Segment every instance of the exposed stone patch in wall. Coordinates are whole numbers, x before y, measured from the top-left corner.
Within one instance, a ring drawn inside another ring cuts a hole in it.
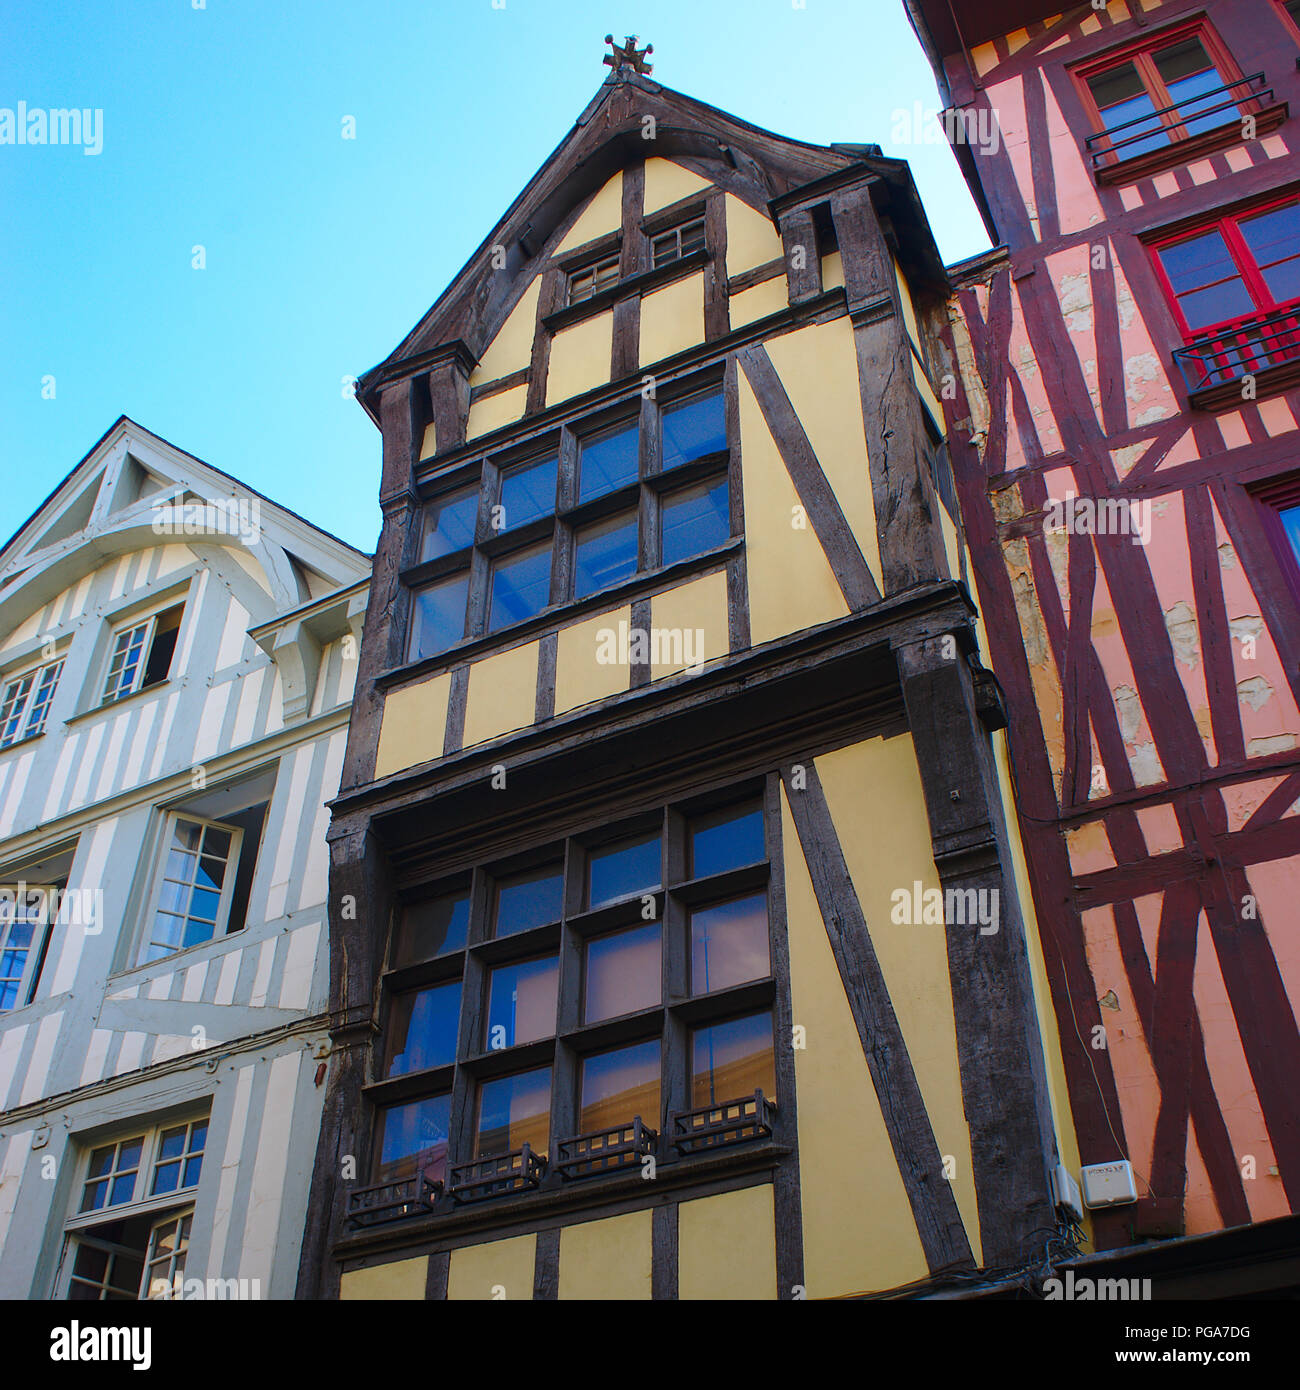
[[[1273,695],[1273,686],[1262,676],[1256,675],[1237,683],[1238,700],[1257,712]]]
[[[1180,601],[1165,612],[1165,620],[1176,658],[1185,665],[1193,667],[1199,663],[1199,636],[1196,616],[1186,602]]]
[[[1110,451],[1116,470],[1120,478],[1126,477],[1136,463],[1150,446],[1148,441],[1143,441]]]
[[[1153,742],[1146,742],[1133,748],[1129,760],[1135,783],[1140,786],[1156,785],[1165,780]]]
[[[1230,570],[1237,567],[1237,559],[1234,548],[1231,543],[1225,541],[1218,546],[1219,562],[1223,570]]]
[[[1120,685],[1113,690],[1113,694],[1121,736],[1126,744],[1132,744],[1140,728],[1143,714],[1141,703],[1136,691],[1128,685]]]
[[[1092,326],[1092,302],[1090,276],[1087,272],[1062,274],[1057,285],[1059,302],[1067,331],[1072,334],[1090,330]]]
[[[1246,746],[1246,754],[1248,758],[1263,757],[1273,754],[1288,751],[1296,747],[1296,736],[1292,734],[1281,734],[1249,740]]]

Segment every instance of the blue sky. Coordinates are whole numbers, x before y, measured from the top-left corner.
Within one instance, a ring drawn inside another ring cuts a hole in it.
[[[951,262],[988,247],[982,226],[945,144],[892,142],[896,110],[938,106],[934,82],[898,0],[676,0],[598,5],[582,0],[130,0],[68,0],[0,9],[0,107],[103,109],[102,153],[68,147],[0,145],[0,409],[5,426],[0,464],[0,539],[9,537],[122,412],[366,551],[378,534],[379,433],[340,383],[384,358],[427,309],[570,126],[605,77],[603,35],[636,32],[655,46],[653,78],[759,125],[803,140],[873,142],[910,161],[943,256]],[[355,117],[356,139],[342,139],[343,117]],[[207,268],[193,269],[193,247],[203,246]],[[43,399],[42,381],[52,375],[55,398]]]

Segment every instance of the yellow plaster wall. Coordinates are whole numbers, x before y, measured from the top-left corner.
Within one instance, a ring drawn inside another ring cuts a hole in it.
[[[943,411],[923,366],[915,350],[912,351],[911,362],[914,382],[933,421],[941,434],[945,433]]]
[[[470,665],[463,744],[466,748],[532,724],[535,716],[539,642],[533,642],[495,654]]]
[[[893,1288],[925,1276],[929,1271],[859,1037],[825,929],[783,787],[782,828],[793,1023],[806,1029],[804,1048],[795,1050],[805,1287],[812,1298]],[[884,788],[872,787],[869,793],[887,806],[893,800]]]
[[[530,1234],[454,1250],[450,1255],[447,1301],[486,1300],[532,1300],[533,1293],[536,1247],[536,1235]]]
[[[780,236],[769,219],[732,194],[726,194],[725,201],[727,236],[727,274],[733,276],[782,256],[783,246]]]
[[[704,278],[701,272],[642,297],[640,309],[640,339],[639,360],[643,367],[663,360],[704,341]]]
[[[681,1203],[678,1209],[679,1277],[678,1297],[682,1300],[775,1300],[777,1296],[773,1187],[767,1184]]]
[[[558,1297],[563,1300],[632,1300],[651,1299],[652,1292],[652,1212],[646,1210],[565,1227],[560,1237]]]
[[[837,251],[822,257],[822,281],[823,291],[843,286],[844,282],[843,265],[841,253]]]
[[[527,383],[472,402],[469,410],[466,433],[467,441],[519,420],[524,413],[528,389]]]
[[[418,684],[389,691],[386,695],[376,762],[375,778],[379,779],[401,770],[442,756],[450,687],[450,674],[442,673]]]
[[[696,194],[701,193],[712,187],[709,182],[691,171],[666,159],[655,157],[645,161],[645,192],[644,211],[646,215]]]
[[[932,857],[930,830],[918,766],[910,735],[855,744],[816,758],[816,765],[836,830],[941,1153],[955,1158],[954,1193],[976,1258],[981,1248],[969,1133],[964,1111],[944,926],[940,924],[894,924],[892,893],[921,881],[923,890],[942,888]]]
[[[742,463],[751,639],[754,645],[842,616],[849,610],[810,521],[802,529],[794,525],[799,499],[743,370],[738,374],[742,445]]]
[[[536,325],[536,314],[541,281],[541,276],[534,276],[481,358],[470,378],[470,386],[476,386],[529,367]]]
[[[631,610],[629,605],[620,609],[606,612],[558,630],[555,693],[555,714],[559,715],[571,709],[624,692],[629,688],[630,674],[628,666],[620,663],[604,664],[597,661],[599,634],[602,629],[610,629],[617,635],[620,623],[630,625]]]
[[[788,307],[788,287],[785,275],[780,275],[730,296],[729,301],[730,324],[733,329],[780,312]]]
[[[698,630],[701,635],[698,643],[692,636],[692,650],[700,664],[728,654],[729,648],[729,631],[726,572],[719,571],[653,596],[651,600],[651,626],[656,629],[683,630],[683,651],[685,647],[685,629]],[[685,662],[653,663],[651,670],[652,679],[656,680],[686,669]]]
[[[433,457],[436,453],[436,425],[431,421],[426,426],[423,433],[420,457],[421,461]]]
[[[556,249],[556,254],[563,254],[597,238],[619,229],[622,221],[622,171],[613,176],[593,197]]]
[[[551,342],[547,380],[546,402],[548,406],[581,394],[609,381],[611,366],[613,311],[604,311],[557,334]]]
[[[369,1300],[424,1300],[425,1296],[428,1257],[419,1257],[375,1266],[342,1274],[340,1281],[340,1301]]]
[[[877,526],[870,479],[852,324],[847,316],[821,325],[813,325],[768,341],[765,346],[860,547],[879,589],[883,590]]]
[[[897,261],[895,259],[893,264],[907,330],[912,341],[920,349],[920,339],[913,302],[909,285]]]

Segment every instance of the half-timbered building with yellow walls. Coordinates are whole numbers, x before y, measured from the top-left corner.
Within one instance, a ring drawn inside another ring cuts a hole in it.
[[[0,551],[0,1298],[118,1301],[140,1298],[292,1298],[321,1108],[327,1033],[327,804],[339,785],[369,569],[368,557],[123,416]]]
[[[1058,1228],[1052,1174],[1077,1162],[1055,1054],[1040,1028],[1041,966],[1021,911],[1023,876],[1008,818],[1000,693],[983,666],[921,322],[942,309],[948,286],[906,166],[866,145],[813,146],[774,135],[654,83],[628,44],[590,106],[432,309],[357,391],[382,433],[381,531],[331,855],[332,1059],[298,1294],[350,1298],[822,1298],[936,1285],[1035,1263]]]

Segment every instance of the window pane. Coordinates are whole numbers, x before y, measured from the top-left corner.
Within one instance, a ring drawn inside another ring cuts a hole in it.
[[[408,964],[464,948],[467,939],[470,899],[468,889],[459,892],[432,897],[402,908],[401,941],[397,964]]]
[[[1160,249],[1159,256],[1191,330],[1252,313],[1256,306],[1241,278],[1219,231],[1213,230]]]
[[[421,561],[429,561],[465,548],[473,543],[478,510],[479,488],[472,487],[435,498],[426,507],[424,532]]]
[[[551,955],[498,967],[491,971],[484,1044],[488,1050],[497,1050],[552,1036],[555,1032],[558,983],[558,956]]]
[[[1236,118],[1236,108],[1231,102],[1231,94],[1223,92],[1208,95],[1224,85],[1199,39],[1192,37],[1155,52],[1153,56],[1155,65],[1167,87],[1171,103],[1177,105],[1180,119],[1186,132],[1191,135],[1222,125]]]
[[[638,472],[639,426],[634,424],[614,432],[582,441],[580,455],[580,503],[636,481]]]
[[[553,864],[504,879],[498,885],[494,936],[504,937],[535,927],[549,924],[560,920],[563,908],[563,864]]]
[[[693,818],[690,827],[690,877],[698,878],[766,860],[762,808],[756,801],[738,806],[731,806]]]
[[[758,1014],[695,1030],[692,1037],[692,1108],[740,1098],[760,1089],[768,1099],[776,1098],[771,1013]]]
[[[489,631],[495,631],[510,624],[530,618],[546,607],[549,597],[551,562],[551,547],[548,543],[497,559],[493,571]]]
[[[187,1126],[182,1125],[172,1129],[164,1130],[160,1138],[158,1154],[159,1158],[166,1159],[175,1158],[184,1152],[187,1132]]]
[[[462,984],[456,981],[422,990],[401,993],[394,998],[390,1015],[389,1060],[385,1075],[394,1076],[447,1064],[455,1061]]]
[[[1240,221],[1239,228],[1254,257],[1272,297],[1279,304],[1300,297],[1300,203],[1292,203]]]
[[[588,858],[588,907],[593,908],[640,893],[656,890],[662,885],[660,835],[655,832],[592,850]]]
[[[380,1113],[379,1159],[375,1180],[381,1184],[412,1178],[418,1173],[434,1181],[445,1180],[450,1114],[450,1094],[383,1108]]]
[[[635,573],[637,562],[637,525],[635,513],[628,512],[581,529],[577,533],[574,565],[575,569],[574,596],[580,598],[616,583]]]
[[[458,642],[464,636],[469,575],[467,570],[442,581],[419,590],[414,594],[409,656],[412,661],[439,654]]]
[[[1126,62],[1086,79],[1100,112],[1104,129],[1115,131],[1114,142],[1119,158],[1126,158],[1167,145],[1169,137],[1160,120],[1153,115],[1157,107],[1145,88],[1135,64]]]
[[[730,537],[729,492],[727,479],[723,477],[717,481],[696,486],[674,494],[664,500],[662,516],[662,563],[667,565],[703,552],[725,542]]]
[[[504,531],[553,513],[556,503],[557,471],[557,459],[553,457],[517,468],[503,475],[500,498],[501,511],[496,518],[501,523],[496,529]]]
[[[770,972],[767,905],[765,892],[690,913],[692,992],[704,994],[768,976]]]
[[[660,1040],[655,1040],[591,1056],[583,1060],[582,1070],[579,1130],[583,1133],[590,1133],[629,1123],[639,1115],[646,1124],[658,1129],[660,1113]]]
[[[481,1157],[518,1149],[527,1141],[535,1152],[545,1154],[548,1148],[551,1069],[547,1067],[485,1082],[480,1086],[479,1111],[475,1156]]]
[[[665,409],[662,416],[663,461],[662,466],[665,471],[708,455],[727,450],[727,443],[723,397],[721,390],[707,394]]]
[[[661,925],[657,921],[600,937],[589,942],[586,947],[584,1006],[584,1022],[591,1023],[657,1006],[662,1000]]]

